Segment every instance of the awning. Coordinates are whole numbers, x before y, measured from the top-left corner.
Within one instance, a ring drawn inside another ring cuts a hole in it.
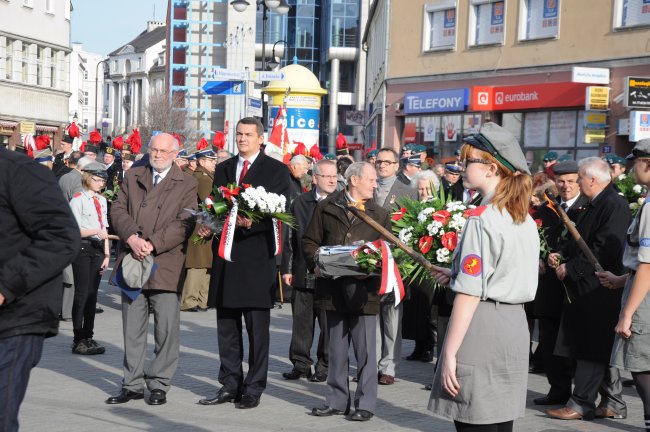
[[[37,124],[36,127],[36,131],[43,132],[55,133],[59,131],[59,128],[50,126],[40,125]]]
[[[18,122],[0,120],[0,127],[5,128],[14,128],[18,126]]]

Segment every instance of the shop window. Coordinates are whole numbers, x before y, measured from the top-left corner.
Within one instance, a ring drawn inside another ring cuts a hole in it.
[[[549,112],[530,112],[525,114],[524,118],[525,120],[523,140],[523,147],[540,148],[538,147],[545,148],[548,146],[548,124]]]
[[[549,147],[554,148],[574,147],[576,144],[576,127],[577,111],[555,111],[550,113],[549,142]]]
[[[423,51],[452,50],[456,48],[457,18],[457,5],[455,0],[438,1],[434,4],[428,4],[424,6],[424,18]]]
[[[481,115],[477,113],[465,113],[463,114],[451,114],[431,116],[409,116],[404,118],[404,127],[402,137],[401,145],[412,144],[423,145],[432,153],[436,154],[436,159],[454,157],[454,153],[462,143],[463,137],[477,132],[480,128]]]
[[[503,113],[501,125],[506,129],[512,133],[518,139],[521,144],[522,141],[523,119],[523,113]]]
[[[560,5],[560,0],[520,0],[520,6],[519,41],[559,37],[559,29],[560,21],[559,17]]]
[[[502,45],[504,41],[505,25],[505,1],[483,0],[471,0],[468,28],[469,28],[469,46],[493,45],[497,44]]]
[[[619,29],[624,28],[650,25],[650,0],[615,0],[614,11],[614,21],[613,25],[614,29]]]

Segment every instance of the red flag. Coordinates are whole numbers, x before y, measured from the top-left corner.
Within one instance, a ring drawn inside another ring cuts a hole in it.
[[[274,121],[272,130],[268,140],[270,143],[274,144],[283,150],[283,154],[288,153],[288,146],[290,142],[289,139],[285,123],[286,119],[286,111],[284,107],[280,107]]]

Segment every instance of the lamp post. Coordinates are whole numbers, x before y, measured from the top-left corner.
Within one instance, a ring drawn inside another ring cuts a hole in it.
[[[103,64],[108,65],[108,61],[106,60],[102,60],[97,63],[96,67],[95,90],[95,117],[94,121],[95,129],[98,130],[97,123],[97,118],[98,92],[98,71],[99,65],[103,63]]]
[[[277,44],[279,43],[283,43],[284,45],[283,53],[282,54],[281,59],[285,57],[284,56],[287,50],[288,44],[285,40],[279,40],[274,43],[272,50],[272,59],[268,62],[267,67],[268,65],[268,70],[273,70],[279,66],[281,64],[276,60],[275,49]]]
[[[256,7],[258,8],[262,7],[263,14],[262,19],[262,65],[261,69],[262,71],[266,70],[266,57],[265,53],[266,41],[266,31],[268,16],[267,14],[269,10],[273,10],[280,15],[285,15],[290,11],[290,6],[286,0],[255,0]],[[230,3],[237,12],[244,12],[251,3],[247,0],[232,0]],[[264,97],[262,98],[263,112],[263,120],[264,130],[266,130],[266,118],[267,114],[265,108]]]

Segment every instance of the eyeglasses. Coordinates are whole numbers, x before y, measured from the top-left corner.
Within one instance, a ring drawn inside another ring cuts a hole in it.
[[[376,159],[374,163],[376,165],[384,165],[384,164],[388,165],[397,164],[398,162],[386,160],[382,160]]]
[[[315,174],[316,176],[329,180],[336,180],[338,178],[337,175],[329,175]]]
[[[493,163],[485,159],[467,158],[465,158],[465,159],[461,161],[461,168],[464,169],[470,164],[475,163],[487,165]]]
[[[96,182],[97,183],[105,183],[106,181],[106,179],[94,177],[91,177],[92,181]]]
[[[152,148],[150,148],[149,151],[150,154],[156,154],[167,155],[172,153],[176,150],[167,150]]]

